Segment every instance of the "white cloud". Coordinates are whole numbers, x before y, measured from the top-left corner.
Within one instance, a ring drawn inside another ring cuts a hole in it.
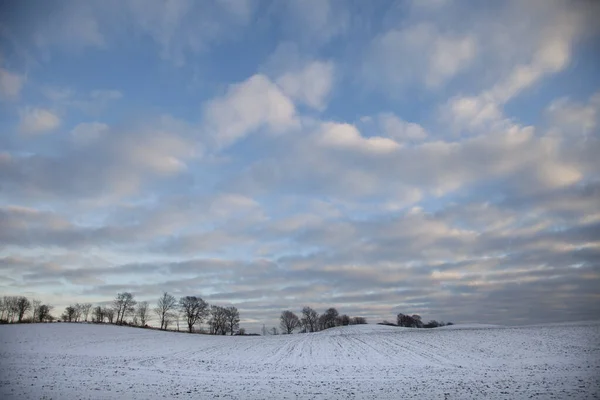
[[[428,86],[435,87],[450,79],[467,66],[474,58],[476,54],[476,46],[475,39],[469,36],[465,37],[449,37],[441,36],[436,38],[433,46],[433,50],[429,61],[428,70],[425,81]]]
[[[72,129],[71,134],[73,141],[78,145],[88,145],[98,140],[105,134],[109,131],[109,127],[107,124],[96,122],[89,123],[79,123],[76,127]]]
[[[59,117],[49,110],[41,108],[26,108],[21,113],[20,130],[25,133],[32,134],[43,133],[54,130],[60,125],[61,121]]]
[[[321,128],[318,133],[318,143],[324,146],[332,148],[345,149],[373,154],[383,154],[392,152],[400,148],[400,145],[391,139],[377,136],[367,138],[363,137],[355,126],[348,124],[327,122],[322,124]]]
[[[291,0],[282,3],[284,8],[284,29],[288,30],[290,34],[296,38],[301,38],[308,44],[312,46],[329,42],[333,38],[346,32],[349,26],[350,20],[350,16],[348,12],[346,3],[333,0]]]
[[[451,121],[456,129],[476,131],[483,128],[496,127],[506,122],[502,109],[504,105],[516,97],[524,90],[528,89],[548,76],[564,70],[570,64],[574,46],[588,32],[590,14],[594,11],[580,4],[569,9],[562,2],[548,2],[542,13],[535,14],[530,21],[527,17],[537,10],[533,4],[525,3],[508,7],[508,11],[516,18],[509,26],[491,24],[488,32],[482,30],[478,35],[482,37],[482,47],[490,54],[486,59],[490,64],[497,60],[499,64],[504,65],[503,61],[510,61],[505,68],[500,70],[500,76],[492,86],[476,95],[459,95],[449,100],[442,112],[445,119]]]
[[[488,128],[501,123],[504,117],[499,105],[490,98],[486,93],[478,96],[459,96],[451,98],[442,108],[442,118],[450,121],[456,129],[461,130],[477,131],[483,128]]]
[[[73,89],[68,87],[45,86],[41,88],[42,94],[49,100],[53,102],[53,107],[64,110],[70,108],[75,108],[91,115],[97,115],[107,107],[110,103],[120,99],[124,96],[121,91],[113,89],[96,89],[84,94],[80,93]]]
[[[326,107],[326,100],[332,88],[333,82],[334,66],[332,62],[327,62],[315,61],[304,66],[300,71],[288,72],[277,78],[276,83],[281,87],[283,92],[291,98],[318,110],[323,111]]]
[[[427,138],[428,135],[424,128],[418,124],[404,121],[392,113],[383,113],[378,116],[378,122],[383,132],[389,137],[399,142],[414,141],[421,141]]]
[[[213,43],[228,38],[235,32],[236,28],[243,27],[249,20],[253,10],[253,3],[245,0],[221,0],[217,2],[201,3],[189,0],[172,1],[154,0],[130,0],[125,4],[129,9],[129,16],[137,33],[151,38],[159,48],[159,54],[162,59],[167,60],[178,66],[184,65],[189,54],[197,53],[206,49]]]
[[[231,85],[225,95],[206,104],[204,112],[206,126],[211,131],[218,147],[226,147],[256,130],[263,128],[275,133],[279,133],[298,126],[294,106],[290,99],[272,82],[263,75],[254,75],[242,83]]]
[[[600,91],[591,96],[588,104],[582,104],[572,101],[568,98],[561,98],[553,101],[547,108],[547,112],[551,120],[553,130],[558,130],[561,134],[566,136],[589,135],[599,126],[600,120]]]
[[[25,77],[21,75],[14,73],[0,67],[0,99],[14,99],[18,97],[25,82]]]
[[[475,39],[470,36],[441,32],[433,25],[429,23],[420,23],[400,29],[391,29],[371,41],[369,54],[363,65],[363,70],[368,80],[386,90],[395,89],[406,86],[415,85],[415,81],[423,83],[430,87],[437,87],[447,82],[469,66],[475,57],[477,47]]]

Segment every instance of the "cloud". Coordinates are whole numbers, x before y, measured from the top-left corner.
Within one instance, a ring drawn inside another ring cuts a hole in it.
[[[437,37],[433,46],[433,52],[429,61],[428,71],[425,79],[426,85],[433,87],[437,86],[450,79],[467,66],[472,61],[476,54],[476,47],[475,38],[466,36],[468,37]]]
[[[378,116],[378,121],[383,132],[389,137],[401,143],[407,141],[413,141],[418,142],[426,139],[428,135],[424,128],[418,124],[407,122],[402,120],[392,113],[383,113]]]
[[[350,21],[350,14],[346,3],[333,0],[292,0],[279,5],[282,9],[283,19],[281,16],[284,25],[282,30],[290,36],[296,39],[300,38],[299,42],[307,45],[324,44],[343,34],[347,31]]]
[[[288,97],[274,84],[266,77],[262,75],[254,75],[242,83],[231,85],[224,96],[215,99],[206,104],[204,108],[204,116],[207,128],[211,132],[218,147],[227,147],[258,129],[265,128],[274,133],[279,133],[296,127],[298,123],[296,119],[295,107]]]
[[[600,91],[591,96],[588,104],[581,104],[564,97],[554,100],[548,107],[546,111],[551,120],[553,129],[558,130],[560,135],[573,136],[587,136],[592,134],[600,122]]]
[[[363,72],[368,80],[381,88],[403,89],[409,86],[416,86],[415,82],[421,82],[432,88],[437,87],[447,82],[469,66],[476,54],[476,40],[471,36],[440,32],[434,25],[427,23],[420,23],[400,29],[395,28],[385,32],[373,39],[369,46],[369,50],[363,65]]]
[[[309,304],[322,311],[333,305],[343,313],[366,316],[371,323],[393,318],[395,313],[419,313],[429,319],[515,324],[555,320],[598,318],[597,288],[600,279],[599,98],[593,86],[596,5],[591,2],[506,2],[490,8],[443,1],[353,4],[339,1],[257,3],[239,0],[211,2],[109,1],[97,3],[45,5],[34,15],[21,6],[2,34],[13,50],[4,63],[3,99],[23,101],[20,115],[5,109],[0,162],[0,292],[37,296],[60,308],[74,302],[107,303],[118,291],[133,291],[138,300],[154,301],[165,290],[177,296],[197,294],[214,304],[236,304],[250,331],[274,324],[280,311]],[[85,74],[74,73],[70,65],[86,65]],[[130,76],[140,63],[146,68],[141,76]],[[202,90],[187,83],[202,78]],[[33,140],[32,133],[57,132]],[[589,85],[573,84],[577,76]]]
[[[372,137],[366,138],[362,137],[359,131],[353,126],[348,124],[324,123],[317,138],[319,144],[331,148],[349,149],[355,151],[371,153],[387,153],[392,152],[400,147],[397,143],[390,139],[381,137]]]
[[[68,111],[75,109],[90,115],[97,115],[104,111],[111,103],[121,99],[124,95],[121,91],[113,89],[98,89],[92,90],[87,93],[81,93],[69,87],[43,86],[40,90],[43,96],[52,102],[53,106]]]
[[[3,68],[0,68],[0,99],[5,100],[13,100],[19,97],[22,88],[26,80],[24,76],[11,72]]]
[[[73,200],[85,198],[103,199],[134,195],[145,183],[179,175],[186,170],[188,160],[200,157],[202,153],[202,146],[191,139],[193,128],[169,116],[160,116],[148,121],[107,127],[99,123],[79,124],[72,133],[74,141],[71,146],[63,146],[60,151],[52,154],[30,153],[10,155],[0,171],[5,178],[3,184],[11,193],[10,199],[20,201],[29,200],[36,202],[45,199],[69,198]],[[86,141],[94,139],[93,145],[85,146]]]
[[[590,15],[598,14],[598,6],[589,6],[585,2],[569,9],[561,2],[551,2],[544,12],[531,21],[523,18],[529,16],[529,5],[525,5],[525,10],[512,6],[508,8],[508,13],[516,16],[514,23],[515,31],[493,28],[486,34],[480,33],[488,51],[495,51],[499,57],[503,54],[512,61],[505,69],[500,70],[500,78],[490,87],[482,91],[477,95],[461,95],[450,98],[442,112],[444,119],[453,123],[456,129],[474,131],[487,128],[494,128],[504,123],[503,106],[519,95],[523,91],[531,87],[547,76],[562,71],[569,66],[574,48],[590,31]],[[508,39],[513,41],[520,40],[522,36],[524,43],[520,46],[512,46]],[[529,53],[513,54],[516,50],[529,49]],[[499,60],[500,65],[504,64],[503,60]]]
[[[187,0],[174,2],[170,1],[154,0],[149,1],[130,0],[125,3],[135,30],[138,34],[151,38],[159,48],[159,54],[162,59],[167,60],[178,66],[183,66],[188,56],[205,50],[213,44],[230,38],[238,29],[243,27],[248,23],[253,11],[253,3],[249,1],[222,0],[209,4],[200,4]]]
[[[109,127],[107,124],[96,122],[90,123],[81,123],[74,127],[71,132],[71,135],[75,143],[79,145],[88,145],[100,139],[102,135],[109,131]]]
[[[285,73],[276,80],[277,85],[281,87],[283,92],[289,97],[317,110],[322,111],[326,108],[326,100],[333,86],[333,81],[334,67],[332,62],[324,62],[316,61],[307,65],[299,71]]]
[[[106,46],[106,38],[101,29],[101,23],[98,18],[98,10],[94,9],[93,5],[69,1],[56,6],[46,5],[43,7],[51,7],[53,12],[49,12],[51,9],[40,10],[39,15],[26,12],[26,16],[32,20],[27,23],[32,24],[30,33],[33,41],[39,48],[46,48],[52,46],[57,46],[77,50],[81,50],[89,47],[94,48],[102,48]]]
[[[36,134],[43,133],[55,130],[60,125],[61,121],[59,117],[51,111],[43,108],[33,108],[27,107],[21,113],[21,117],[20,128],[21,132],[28,134]]]

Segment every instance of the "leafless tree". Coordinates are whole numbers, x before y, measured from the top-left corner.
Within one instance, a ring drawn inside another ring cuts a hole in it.
[[[80,319],[82,314],[82,304],[78,303],[77,303],[73,305],[74,310],[73,321],[75,322],[79,322]]]
[[[31,301],[32,305],[32,310],[31,321],[34,322],[34,323],[39,321],[38,319],[38,315],[39,307],[42,305],[41,300],[37,299],[34,299]]]
[[[415,314],[411,316],[402,314],[403,313],[399,313],[397,316],[397,325],[402,327],[423,328],[424,325],[422,321],[420,316]]]
[[[48,322],[53,320],[54,319],[51,314],[52,306],[44,304],[42,304],[38,307],[37,314],[37,321],[42,322]]]
[[[5,302],[5,296],[4,298],[0,298],[0,321],[6,321],[9,319],[5,316],[7,316],[7,305]]]
[[[64,322],[73,322],[75,317],[76,310],[74,306],[72,305],[70,305],[66,307],[64,312],[62,316],[61,317]]]
[[[366,318],[362,317],[352,317],[350,321],[351,326],[352,325],[367,324],[367,322]]]
[[[18,318],[18,322],[22,322],[25,315],[31,308],[31,302],[27,299],[28,298],[23,296],[19,296],[17,300],[16,307],[17,314]]]
[[[320,328],[323,329],[327,329],[336,326],[336,322],[338,315],[339,315],[337,310],[334,307],[327,309],[325,313],[319,318]]]
[[[124,317],[128,314],[134,312],[135,308],[136,302],[132,293],[128,292],[121,292],[123,293],[118,293],[116,297],[113,301],[113,307],[116,313],[116,323],[121,325],[124,321]]]
[[[114,321],[115,315],[115,311],[113,308],[109,307],[103,307],[102,310],[103,315],[108,319],[108,322],[112,324]]]
[[[234,333],[238,330],[239,326],[240,318],[239,312],[237,308],[233,306],[226,308],[226,320],[228,329],[230,333],[230,335],[234,335]]]
[[[336,321],[336,325],[341,326],[345,326],[350,325],[350,318],[348,315],[344,314],[340,316],[339,316]]]
[[[169,322],[172,320],[172,315],[176,309],[177,306],[177,302],[174,296],[171,295],[166,292],[164,292],[162,296],[158,300],[156,308],[154,310],[158,316],[161,324],[160,329],[166,330]]]
[[[210,309],[210,318],[208,322],[210,329],[210,333],[216,335],[224,335],[228,332],[227,319],[227,313],[225,308],[220,306],[213,305]]]
[[[292,334],[295,329],[300,325],[300,320],[296,314],[291,311],[287,310],[283,311],[280,317],[280,328],[284,334]]]
[[[272,327],[270,331],[271,335],[278,335],[279,333],[276,327]]]
[[[301,322],[306,332],[316,332],[318,329],[318,323],[319,315],[313,308],[306,306],[302,310],[302,317]]]
[[[92,305],[91,303],[85,303],[81,305],[81,310],[83,317],[86,323],[88,320],[88,318]]]
[[[136,311],[136,316],[138,319],[141,326],[145,326],[147,323],[149,319],[149,304],[147,301],[143,301],[138,303]]]
[[[184,318],[185,318],[188,327],[188,331],[192,334],[194,325],[202,322],[209,312],[209,305],[202,299],[198,297],[194,296],[186,296],[180,298],[179,303],[180,308]]]
[[[17,296],[4,296],[3,300],[4,308],[6,315],[6,321],[11,323],[14,322],[15,318],[18,314],[19,309],[18,305],[18,301],[19,297]]]
[[[105,318],[104,310],[103,307],[99,306],[96,306],[93,310],[93,322],[99,323],[103,323]]]

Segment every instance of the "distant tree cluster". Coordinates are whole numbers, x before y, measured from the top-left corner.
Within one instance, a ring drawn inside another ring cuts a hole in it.
[[[50,313],[53,307],[43,303],[39,300],[35,299],[31,300],[24,296],[3,296],[0,300],[0,323],[13,323],[36,322],[50,322],[54,319]]]
[[[180,321],[184,322],[187,331],[193,333],[196,327],[205,321],[209,325],[208,333],[219,335],[245,335],[245,330],[239,326],[240,322],[240,315],[236,306],[225,307],[214,305],[210,305],[201,298],[196,296],[185,296],[178,299],[165,291],[158,300],[155,307],[151,308],[150,303],[146,301],[136,302],[134,294],[127,292],[117,293],[115,298],[108,304],[94,306],[90,303],[77,303],[68,305],[58,319],[51,315],[53,307],[38,300],[30,300],[23,296],[5,296],[0,299],[0,323],[49,322],[56,320],[64,322],[84,322],[105,323],[148,327],[148,323],[152,318],[152,311],[157,315],[161,330],[167,330],[175,324],[178,331]]]
[[[402,327],[419,328],[434,328],[443,326],[448,325],[454,325],[450,322],[446,323],[441,321],[440,322],[432,320],[424,324],[420,315],[415,314],[411,315],[407,315],[400,313],[397,316],[396,324],[385,321],[381,324],[388,325],[394,325]]]
[[[324,313],[319,315],[319,313],[309,306],[305,306],[302,310],[300,316],[296,315],[293,311],[287,310],[283,311],[280,316],[280,330],[282,334],[291,334],[297,330],[301,333],[315,332],[338,326],[365,324],[367,323],[366,318],[362,317],[351,317],[345,314],[340,315],[336,308],[328,308]],[[263,326],[262,335],[270,334],[275,335],[280,332],[274,327],[269,330]]]

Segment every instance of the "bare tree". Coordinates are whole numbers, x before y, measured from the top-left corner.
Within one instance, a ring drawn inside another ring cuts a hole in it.
[[[352,317],[350,321],[351,326],[352,325],[367,324],[367,322],[366,318],[362,317]]]
[[[3,321],[7,321],[8,323],[7,313],[7,309],[8,309],[7,305],[5,301],[6,295],[4,298],[0,298],[0,321],[5,322]]]
[[[342,314],[344,315],[339,316],[337,320],[336,325],[341,326],[345,326],[350,325],[350,317],[346,314]]]
[[[291,311],[287,310],[283,311],[280,317],[280,326],[282,333],[287,334],[292,334],[295,329],[300,325],[300,321],[297,315]]]
[[[161,325],[160,329],[166,330],[169,322],[171,321],[173,312],[176,310],[177,304],[175,297],[171,295],[166,292],[164,292],[162,296],[158,300],[156,308],[154,310],[158,316],[160,320]]]
[[[80,317],[81,319],[82,311],[82,304],[78,303],[76,303],[73,307],[75,311],[73,317],[73,321],[75,322],[79,322]]]
[[[138,319],[141,326],[146,326],[147,323],[149,319],[149,304],[147,301],[143,301],[138,303],[136,311],[136,315]]]
[[[92,305],[91,303],[85,303],[81,305],[82,316],[83,315],[85,322],[89,321],[88,320],[88,318]]]
[[[276,327],[272,327],[270,331],[270,334],[273,335],[278,335],[279,333]]]
[[[38,307],[37,314],[37,321],[42,322],[52,321],[54,319],[50,313],[53,308],[52,306],[44,304],[42,304]]]
[[[16,309],[19,323],[23,321],[23,318],[27,312],[31,309],[31,302],[26,298],[28,297],[20,296],[17,299],[16,305]]]
[[[32,310],[31,321],[34,322],[34,323],[39,321],[38,318],[38,313],[39,307],[42,305],[41,300],[37,299],[34,299],[31,301],[32,305]]]
[[[210,311],[210,318],[208,322],[210,329],[210,333],[216,335],[224,335],[228,332],[227,325],[227,319],[226,315],[227,313],[225,308],[220,306],[212,305]]]
[[[337,310],[334,307],[327,309],[325,313],[321,316],[319,321],[321,326],[321,329],[327,329],[336,326],[336,323],[338,315],[339,315]]]
[[[103,307],[102,310],[103,315],[108,319],[108,322],[112,324],[114,321],[115,315],[115,311],[113,308],[109,307]]]
[[[318,329],[318,323],[319,315],[313,308],[306,306],[302,310],[302,317],[301,322],[306,332],[316,332]]]
[[[237,330],[239,327],[240,317],[239,312],[236,307],[231,306],[226,308],[226,316],[227,326],[230,333],[230,335],[235,335],[234,334]]]
[[[19,310],[18,303],[19,296],[4,296],[4,307],[6,314],[6,321],[10,323],[14,322]]]
[[[75,317],[76,310],[74,306],[70,305],[66,307],[64,312],[61,317],[64,322],[73,322]]]
[[[136,302],[132,293],[128,292],[121,292],[123,293],[118,293],[116,297],[113,301],[113,306],[115,310],[116,314],[116,324],[122,324],[124,320],[125,315],[132,313],[135,309]]]
[[[180,308],[187,323],[189,333],[193,333],[193,326],[197,324],[202,322],[209,312],[209,305],[202,299],[198,297],[194,296],[186,296],[180,298],[179,303]]]
[[[402,327],[423,328],[424,325],[422,321],[420,316],[415,314],[411,316],[402,314],[403,313],[399,313],[397,316],[397,325]]]
[[[100,306],[96,306],[93,311],[93,322],[99,323],[103,323],[105,318],[104,309]]]

